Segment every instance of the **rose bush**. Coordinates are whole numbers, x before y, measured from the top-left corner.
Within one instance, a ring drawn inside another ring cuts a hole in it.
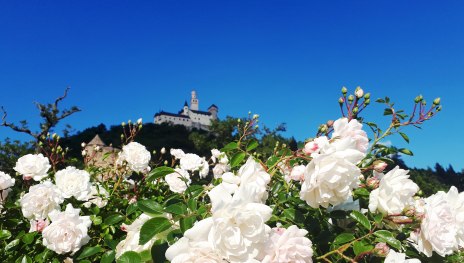
[[[417,126],[432,118],[441,108],[437,99],[427,108],[421,95],[414,100],[414,111],[408,114],[396,109],[389,98],[377,99],[378,103],[385,105],[384,115],[392,118],[386,129],[366,120],[360,115],[370,103],[370,95],[359,88],[350,96],[344,87],[339,103],[342,117],[319,126],[315,136],[306,140],[300,149],[292,150],[285,144],[277,144],[270,156],[263,157],[259,151],[258,114],[238,121],[236,141],[226,142],[221,149],[211,149],[211,156],[201,156],[178,149],[161,149],[156,158],[141,144],[134,141],[142,126],[142,121],[123,123],[122,146],[114,161],[98,162],[92,158],[112,159],[104,155],[96,155],[83,149],[84,167],[58,159],[48,160],[49,151],[56,153],[59,137],[55,135],[42,139],[52,141],[49,147],[38,147],[38,153],[19,158],[15,169],[22,179],[0,172],[0,261],[5,262],[196,262],[262,263],[301,262],[426,262],[431,258],[436,261],[457,253],[464,248],[464,195],[455,188],[426,197],[422,196],[419,187],[409,178],[408,171],[396,167],[390,157],[397,153],[412,154],[410,150],[391,147],[381,143],[388,136],[397,134],[409,142],[403,128],[412,125]]]

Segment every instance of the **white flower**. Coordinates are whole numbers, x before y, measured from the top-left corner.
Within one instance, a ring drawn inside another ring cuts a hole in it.
[[[327,137],[326,136],[322,136],[314,139],[314,140],[307,143],[305,145],[303,149],[303,152],[309,155],[311,155],[314,153],[318,153],[322,151],[323,149],[329,145],[329,141]]]
[[[109,195],[109,194],[104,187],[99,184],[95,184],[97,185],[91,185],[91,190],[88,195],[86,199],[87,200],[89,200],[83,204],[84,206],[88,208],[93,204],[100,208],[105,207],[108,201]]]
[[[49,181],[42,182],[44,183],[31,186],[28,193],[23,196],[20,201],[22,212],[24,216],[29,219],[43,219],[47,218],[48,214],[54,210],[60,210],[60,205],[64,200],[61,191],[53,184]]]
[[[349,123],[347,118],[341,118],[337,120],[333,123],[334,131],[331,138],[334,138],[338,137],[342,139],[349,138],[355,141],[356,145],[356,149],[363,153],[366,153],[368,147],[369,141],[366,132],[362,130],[362,124],[355,119],[352,119]]]
[[[216,149],[212,149],[211,151],[212,155],[211,160],[212,158],[213,163],[216,163],[216,161],[219,161],[220,164],[228,164],[229,161],[226,154]]]
[[[183,154],[185,155],[180,158],[180,167],[185,170],[191,171],[195,171],[199,170],[203,168],[204,161],[202,158],[195,154],[187,153],[189,154]]]
[[[356,91],[355,89],[355,94],[357,98],[361,98],[364,94],[363,88],[362,90],[360,87],[357,87]]]
[[[19,158],[14,169],[16,171],[22,175],[24,180],[30,180],[31,178],[36,181],[39,181],[48,176],[47,173],[51,166],[48,159],[41,154],[28,154]]]
[[[223,174],[230,171],[230,167],[231,166],[219,163],[218,164],[217,163],[213,169],[213,174],[215,179],[221,178]]]
[[[131,225],[122,224],[121,228],[128,233],[124,240],[120,241],[116,247],[116,258],[118,258],[127,251],[134,251],[139,253],[150,249],[153,244],[156,240],[156,238],[154,238],[145,244],[143,245],[139,245],[140,233],[141,228],[145,222],[147,222],[151,217],[145,213],[141,214]]]
[[[307,235],[308,231],[301,229],[294,225],[291,225],[288,229],[277,227],[272,229],[272,231],[266,247],[266,255],[262,262],[263,263],[299,262],[304,263],[304,262],[313,263],[312,259],[313,251],[311,247],[312,243],[309,239],[305,237]]]
[[[175,159],[179,159],[183,157],[186,154],[180,149],[170,149],[170,153]]]
[[[251,156],[247,161],[239,170],[238,175],[240,178],[240,186],[239,192],[244,192],[246,187],[248,192],[252,193],[250,197],[249,202],[258,202],[262,203],[266,200],[268,195],[266,190],[268,185],[270,181],[270,175],[264,170],[260,163],[257,163]],[[242,193],[238,193],[239,195]]]
[[[169,185],[170,190],[176,193],[182,193],[187,189],[191,182],[190,177],[188,172],[182,169],[176,168],[175,171],[177,172],[166,175],[165,178],[166,183]]]
[[[464,227],[463,223],[464,217],[464,193],[458,193],[457,189],[453,185],[448,193],[441,191],[425,199],[424,214],[421,224],[420,230],[415,232],[411,233],[411,238],[415,243],[416,249],[431,258],[433,250],[443,257],[451,254],[458,250],[458,248],[463,246],[463,239]]]
[[[37,220],[34,219],[30,220],[30,228],[29,232],[33,232],[37,231],[38,232],[42,232],[50,223],[48,219],[39,219]]]
[[[146,148],[146,147],[139,143],[135,142],[131,142],[124,146],[122,150],[119,154],[119,161],[126,161],[128,164],[130,169],[135,172],[143,172],[148,170],[149,166],[149,162],[151,158],[150,152]]]
[[[0,204],[4,202],[6,199],[9,193],[12,189],[11,188],[15,183],[15,179],[11,178],[11,176],[5,173],[0,171]]]
[[[289,175],[285,175],[285,177],[284,179],[288,182],[293,181],[291,180],[298,181],[303,181],[304,179],[304,173],[306,169],[306,166],[302,165],[298,165],[293,167]]]
[[[42,233],[43,239],[43,245],[59,254],[72,253],[72,254],[78,251],[83,245],[87,244],[90,239],[88,235],[88,228],[90,227],[91,223],[89,216],[79,216],[80,209],[74,209],[72,205],[68,204],[64,212],[54,211],[49,214],[52,223],[44,229]]]
[[[402,212],[405,207],[414,203],[413,197],[420,188],[413,181],[409,179],[408,171],[401,169],[397,166],[386,174],[385,175],[381,174],[379,187],[370,193],[369,202],[369,211],[374,212],[377,210],[383,214],[398,214]]]
[[[62,193],[64,198],[69,198],[73,196],[78,200],[83,201],[83,200],[87,201],[90,191],[91,193],[90,174],[86,171],[80,170],[72,166],[69,166],[62,170],[58,171],[55,175],[55,180],[56,186],[60,189]]]
[[[305,175],[300,192],[300,198],[306,201],[311,207],[316,208],[322,206],[326,208],[330,205],[337,205],[342,203],[349,199],[352,194],[352,189],[357,188],[361,171],[355,164],[361,160],[364,156],[361,152],[351,149],[343,150],[330,150],[332,153],[318,155],[312,159],[310,163],[306,167]],[[339,147],[341,144],[335,144],[334,147]]]
[[[385,259],[384,263],[420,263],[420,260],[416,259],[406,259],[406,254],[397,252],[396,253],[392,248]]]
[[[203,158],[203,164],[199,172],[199,174],[200,178],[204,178],[208,176],[209,172],[209,165],[207,161]]]

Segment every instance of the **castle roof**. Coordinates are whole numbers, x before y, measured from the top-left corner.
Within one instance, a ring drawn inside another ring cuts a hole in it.
[[[206,111],[191,110],[190,111],[197,114],[208,115],[208,116],[212,114],[211,113]]]
[[[91,145],[106,146],[106,145],[102,140],[98,134],[88,143],[87,144],[87,145]]]
[[[209,110],[211,108],[217,108],[218,110],[218,106],[217,106],[214,104],[213,104],[207,109]]]
[[[178,117],[189,119],[189,116],[185,115],[178,114],[172,113],[161,111],[160,112],[155,114],[155,117],[165,115],[167,116]]]

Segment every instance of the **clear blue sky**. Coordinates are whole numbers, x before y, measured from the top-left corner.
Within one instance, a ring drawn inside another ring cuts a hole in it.
[[[47,102],[61,94],[67,85],[72,87],[65,105],[78,105],[83,111],[66,120],[77,130],[102,123],[109,125],[141,117],[148,123],[158,110],[177,111],[189,97],[191,89],[196,89],[203,109],[214,103],[220,107],[220,116],[244,116],[250,110],[261,115],[262,122],[272,127],[282,122],[287,122],[288,136],[293,135],[300,140],[313,136],[317,125],[339,116],[337,100],[340,88],[344,85],[352,90],[358,85],[371,92],[374,98],[387,95],[397,102],[398,107],[411,109],[412,98],[421,93],[430,101],[437,96],[442,97],[443,111],[420,131],[413,128],[407,130],[411,140],[409,147],[415,154],[415,158],[405,158],[408,164],[420,167],[433,166],[437,161],[445,165],[452,164],[458,171],[464,167],[463,139],[464,117],[462,88],[464,84],[464,1],[184,1],[41,1],[1,1],[0,6],[0,102],[9,112],[9,121],[37,119],[37,112],[32,101]],[[380,118],[382,108],[374,105],[366,117],[376,120]],[[1,127],[0,138],[10,137],[25,139]],[[391,138],[394,145],[405,146],[399,138]]]

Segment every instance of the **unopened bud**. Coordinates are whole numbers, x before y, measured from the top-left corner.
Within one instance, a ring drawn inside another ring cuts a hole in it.
[[[258,114],[254,114],[253,117],[253,119],[258,119],[259,117],[259,115]]]
[[[164,147],[160,150],[161,154],[165,154],[166,152],[166,151],[165,147]]]
[[[441,100],[439,97],[433,100],[433,104],[436,105],[440,104],[440,100]]]
[[[421,95],[420,95],[416,97],[414,101],[416,102],[414,103],[418,103],[422,101],[423,100],[423,96]]]
[[[87,146],[86,145],[83,141],[81,144],[82,149],[83,148]]]
[[[348,100],[350,103],[354,100],[354,96],[352,95],[351,94],[348,98]]]
[[[53,133],[52,136],[53,139],[55,139],[59,136],[55,133]]]
[[[334,122],[333,120],[328,120],[326,124],[329,128],[330,127],[333,126]]]
[[[338,101],[340,103],[338,104],[343,104],[344,102],[344,100],[341,96]]]
[[[328,129],[327,125],[325,124],[320,126],[320,131],[322,132],[326,132]]]
[[[426,104],[426,100],[422,100],[422,105],[425,106]]]
[[[153,150],[152,153],[154,155],[158,152],[155,150]]]
[[[387,256],[390,250],[389,246],[385,243],[381,242],[382,243],[377,243],[375,246],[375,250],[376,254],[380,256],[385,257]]]
[[[387,166],[387,163],[382,161],[375,163],[374,168],[375,171],[380,173],[384,171]]]
[[[133,122],[130,120],[128,120],[128,124],[131,124]]]
[[[137,124],[140,124],[138,125],[142,124],[142,118],[140,118],[137,120]]]
[[[366,93],[364,96],[364,99],[370,99],[370,93]]]
[[[259,127],[259,125],[255,125],[255,129],[258,129]]]
[[[357,87],[355,91],[355,94],[357,98],[359,98],[363,97],[364,93],[363,89],[360,88],[362,87]]]
[[[344,96],[347,92],[347,88],[343,86],[341,90],[342,94],[344,94]]]
[[[239,123],[242,121],[240,120],[242,119],[238,118],[237,121]]]
[[[436,110],[437,112],[441,111],[442,107],[441,105],[437,107]]]
[[[120,136],[122,140],[124,137],[124,135],[122,134]]]
[[[365,99],[364,103],[365,105],[369,105],[370,103],[370,99]]]
[[[168,161],[166,159],[164,162],[165,167],[167,164],[168,166]]]
[[[124,127],[126,124],[125,122],[122,122],[121,125],[122,126]]]
[[[87,152],[86,150],[82,150],[82,153],[81,151],[82,156],[86,156]]]
[[[366,186],[371,189],[374,189],[378,188],[380,182],[379,178],[375,177],[369,177],[366,181]]]
[[[353,114],[357,114],[359,110],[358,107],[354,107],[352,111]]]

